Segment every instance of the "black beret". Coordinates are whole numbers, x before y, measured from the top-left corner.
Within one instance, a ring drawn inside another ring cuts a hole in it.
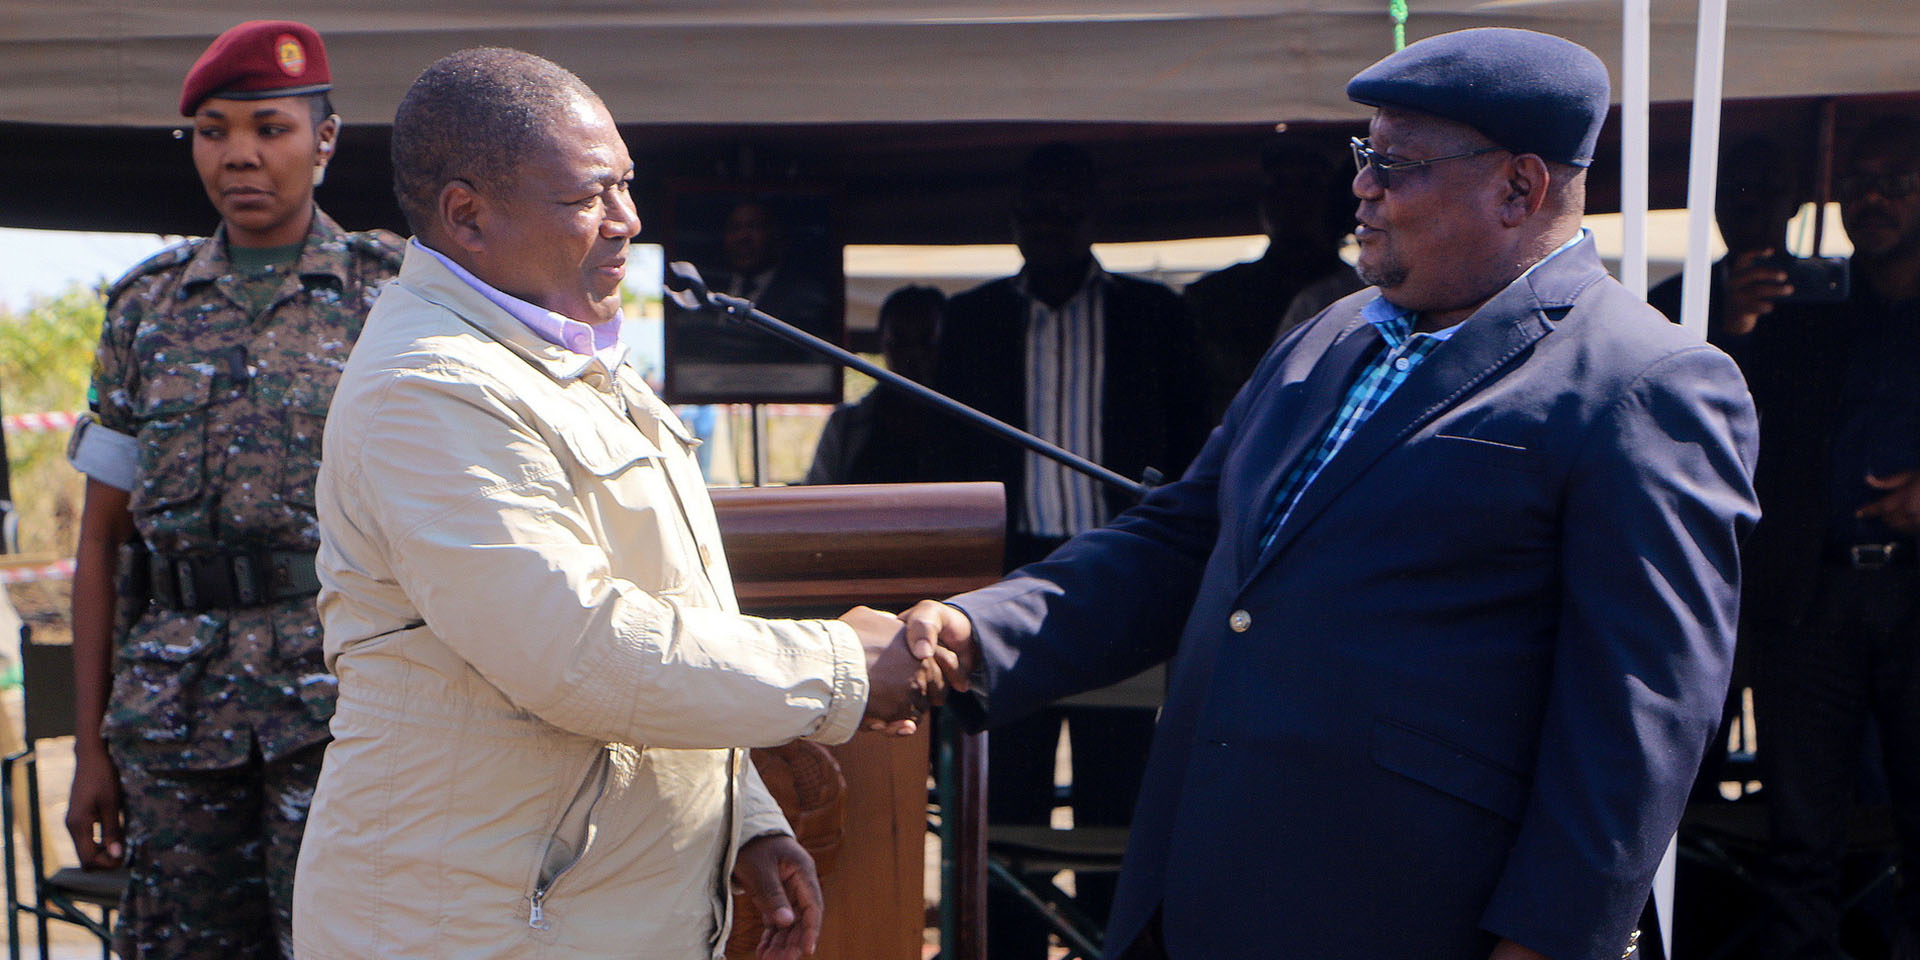
[[[1382,59],[1355,75],[1346,87],[1350,100],[1370,106],[1410,110],[1468,124],[1504,148],[1582,167],[1589,165],[1610,102],[1608,73],[1603,63],[1587,48],[1557,36],[1511,28],[1475,28],[1426,38]]]

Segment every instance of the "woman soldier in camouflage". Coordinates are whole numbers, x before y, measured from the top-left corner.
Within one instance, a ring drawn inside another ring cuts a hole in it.
[[[92,417],[75,434],[69,457],[88,477],[73,593],[73,633],[78,682],[76,769],[67,824],[85,867],[126,866],[131,877],[116,938],[122,957],[290,957],[291,891],[298,846],[328,733],[336,682],[324,669],[314,599],[318,534],[313,495],[323,423],[335,382],[379,286],[399,268],[400,239],[388,233],[349,234],[315,207],[313,195],[339,135],[325,50],[312,27],[289,21],[250,21],[217,37],[184,79],[180,110],[191,119],[192,160],[222,223],[210,238],[184,242],[139,265],[111,288],[90,398]]]

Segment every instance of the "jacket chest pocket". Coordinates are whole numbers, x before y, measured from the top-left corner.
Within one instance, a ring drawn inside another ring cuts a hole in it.
[[[311,507],[316,503],[315,489],[320,462],[323,432],[332,392],[332,380],[305,383],[286,394],[282,495],[290,503]]]
[[[130,505],[135,512],[148,512],[195,499],[205,491],[208,471],[206,443],[212,391],[212,374],[184,367],[149,378],[143,386],[135,410],[139,423],[138,474]]]
[[[674,590],[686,583],[687,572],[684,559],[698,551],[682,519],[663,454],[633,427],[620,423],[604,426],[584,416],[585,423],[556,424],[556,431],[573,462],[569,467],[574,490],[596,531],[596,538],[608,549],[615,573],[651,590]]]
[[[605,427],[593,422],[556,422],[555,429],[580,472],[603,484],[665,482],[654,479],[663,475],[664,465],[661,452],[633,427],[622,424]]]

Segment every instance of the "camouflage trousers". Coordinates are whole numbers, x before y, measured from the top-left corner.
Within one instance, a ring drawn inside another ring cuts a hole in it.
[[[257,755],[244,767],[219,770],[150,770],[126,764],[120,767],[130,880],[115,933],[115,949],[125,960],[161,960],[165,958],[221,958],[225,960],[274,960],[292,957],[291,903],[298,851],[326,745],[319,744],[269,763]]]

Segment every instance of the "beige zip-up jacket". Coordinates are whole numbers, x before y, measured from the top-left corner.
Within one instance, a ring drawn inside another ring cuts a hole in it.
[[[709,499],[690,451],[696,440],[625,363],[618,370],[544,342],[425,252],[410,248],[398,279],[383,291],[340,381],[329,417],[318,488],[326,659],[340,679],[339,707],[297,868],[295,950],[306,960],[474,958],[718,958],[729,921],[728,874],[741,842],[787,826],[740,747],[848,739],[860,722],[867,694],[864,653],[852,629],[836,621],[767,621],[738,614]]]

